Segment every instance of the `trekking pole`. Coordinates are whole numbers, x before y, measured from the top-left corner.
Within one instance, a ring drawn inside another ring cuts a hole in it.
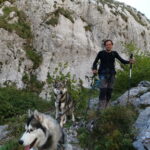
[[[132,63],[130,63],[130,68],[129,75],[129,79],[128,92],[128,101],[127,104],[129,102],[130,94],[131,81],[132,75]],[[133,58],[133,54],[131,54],[130,57],[131,60]]]

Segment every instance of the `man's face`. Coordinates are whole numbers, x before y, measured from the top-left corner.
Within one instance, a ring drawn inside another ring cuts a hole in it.
[[[106,51],[110,52],[112,49],[113,45],[111,41],[107,41],[109,42],[106,42],[105,49],[106,47]]]

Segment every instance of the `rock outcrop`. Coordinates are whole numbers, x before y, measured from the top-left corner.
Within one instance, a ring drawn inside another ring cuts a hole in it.
[[[66,70],[76,75],[77,79],[79,77],[85,81],[85,75],[90,74],[93,61],[98,51],[102,49],[102,41],[109,38],[114,41],[114,49],[118,51],[124,58],[128,58],[126,49],[122,47],[121,41],[124,43],[134,41],[138,47],[145,51],[150,49],[150,24],[148,19],[141,13],[129,6],[119,2],[106,0],[107,1],[99,0],[44,0],[40,1],[36,0],[17,0],[13,3],[6,1],[0,4],[0,17],[1,21],[0,26],[0,42],[1,40],[0,49],[0,72],[1,70],[0,79],[1,86],[8,85],[8,83],[14,84],[19,88],[26,88],[26,83],[23,79],[28,75],[34,74],[40,82],[44,82],[43,91],[47,86],[47,77],[48,73],[52,74],[53,70],[59,62],[63,63],[68,62],[68,66]],[[40,62],[30,51],[40,54],[41,58]],[[46,94],[40,94],[46,99]],[[26,24],[22,21],[29,22]],[[30,23],[31,29],[28,26]]]
[[[136,140],[133,144],[136,149],[139,150],[150,150],[150,114],[150,82],[146,81],[141,81],[138,86],[131,89],[130,88],[130,93],[128,98],[128,91],[126,92],[114,102],[113,101],[113,105],[127,105],[127,103],[129,103],[133,105],[138,110],[139,114],[137,119],[134,125],[137,130],[137,133]]]

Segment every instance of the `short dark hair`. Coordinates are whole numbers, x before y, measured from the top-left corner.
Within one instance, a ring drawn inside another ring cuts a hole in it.
[[[106,43],[110,41],[112,44],[113,46],[113,44],[112,40],[108,39],[104,41],[104,45],[105,47]]]

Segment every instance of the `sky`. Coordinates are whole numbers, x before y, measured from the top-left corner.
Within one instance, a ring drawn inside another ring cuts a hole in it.
[[[144,15],[145,13],[145,15],[149,20],[150,18],[150,0],[116,0],[122,2],[123,2],[135,8],[139,11],[143,13]]]

